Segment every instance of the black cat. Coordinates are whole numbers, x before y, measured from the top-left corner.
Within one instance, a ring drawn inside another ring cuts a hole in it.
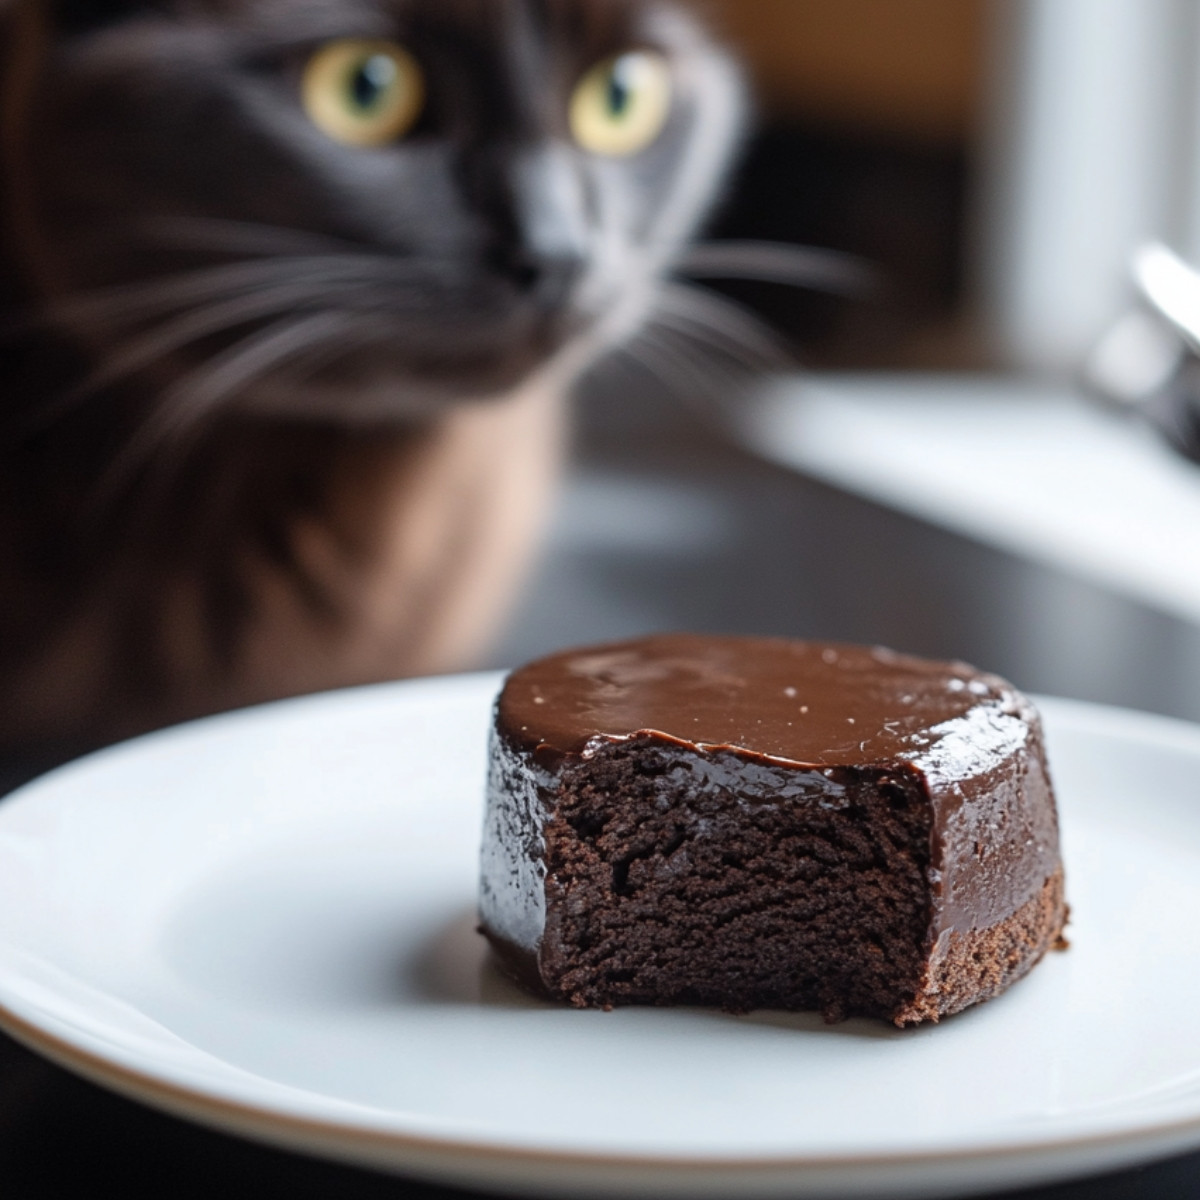
[[[500,612],[532,545],[558,468],[563,393],[588,365],[635,335],[651,315],[695,330],[704,310],[689,310],[662,280],[709,205],[737,139],[743,109],[737,71],[689,15],[670,4],[635,0],[13,0],[6,10],[3,52],[2,267],[6,324],[0,407],[0,746],[53,756],[195,714],[300,691],[451,667],[468,661]]]

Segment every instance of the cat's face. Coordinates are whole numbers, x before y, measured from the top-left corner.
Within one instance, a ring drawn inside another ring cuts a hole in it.
[[[20,54],[7,88],[8,170],[22,264],[55,318],[100,358],[102,378],[139,380],[199,411],[225,407],[318,416],[370,417],[435,411],[449,401],[505,395],[539,373],[567,378],[637,326],[653,301],[654,283],[703,215],[738,134],[740,107],[736,72],[686,15],[652,0],[24,0]]]

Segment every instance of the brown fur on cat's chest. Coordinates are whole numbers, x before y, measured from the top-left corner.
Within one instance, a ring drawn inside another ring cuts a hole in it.
[[[193,716],[297,693],[467,666],[505,609],[537,540],[559,467],[562,422],[559,396],[532,390],[504,402],[462,407],[421,430],[399,432],[229,426],[212,452],[223,463],[196,493],[159,497],[160,514],[135,527],[143,540],[114,545],[76,596],[54,595],[54,577],[17,579],[7,605],[14,638],[2,650],[0,751],[45,746],[86,747]]]

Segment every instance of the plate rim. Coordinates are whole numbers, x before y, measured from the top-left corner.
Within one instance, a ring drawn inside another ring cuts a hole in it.
[[[314,1117],[224,1096],[109,1059],[93,1049],[75,1043],[9,1007],[0,976],[0,1029],[30,1050],[90,1082],[155,1109],[255,1141],[375,1168],[416,1171],[425,1177],[487,1188],[504,1186],[491,1175],[498,1165],[521,1185],[540,1186],[521,1171],[557,1172],[553,1181],[586,1195],[589,1184],[578,1173],[636,1173],[655,1194],[670,1194],[672,1182],[695,1193],[699,1176],[711,1178],[717,1192],[735,1175],[761,1187],[775,1176],[793,1191],[814,1174],[847,1176],[844,1181],[823,1179],[820,1194],[857,1195],[853,1175],[890,1168],[923,1179],[961,1167],[1015,1166],[1003,1182],[1049,1181],[1134,1164],[1200,1145],[1200,1112],[1083,1132],[1039,1136],[1031,1126],[1004,1140],[959,1142],[956,1146],[825,1154],[755,1154],[711,1156],[600,1151],[520,1145],[473,1136],[441,1136],[375,1128],[344,1119]],[[465,691],[495,689],[505,673],[486,671],[381,683],[290,698],[189,721],[107,747],[41,775],[0,799],[0,814],[18,804],[37,803],[38,794],[70,777],[142,752],[145,747],[283,713],[345,703],[348,697],[385,696],[445,685]],[[1155,713],[1075,699],[1033,695],[1037,708],[1057,723],[1079,729],[1110,729],[1200,756],[1200,724]],[[1090,1155],[1104,1150],[1093,1166],[1070,1166],[1072,1156]],[[991,1173],[974,1186],[995,1188],[1001,1177]],[[596,1185],[611,1188],[614,1182],[597,1175]],[[956,1175],[953,1185],[961,1192],[965,1179]],[[637,1185],[619,1189],[633,1195]]]
[[[302,1131],[331,1134],[391,1146],[475,1154],[519,1160],[537,1159],[547,1164],[710,1169],[841,1167],[864,1164],[886,1166],[978,1158],[981,1154],[1003,1157],[1053,1149],[1082,1150],[1097,1144],[1111,1144],[1157,1133],[1168,1135],[1200,1130],[1200,1115],[1138,1128],[1024,1141],[1019,1145],[1008,1143],[973,1143],[950,1149],[869,1152],[860,1154],[719,1156],[703,1157],[662,1154],[613,1153],[531,1148],[480,1139],[472,1140],[402,1133],[333,1120],[305,1117],[218,1096],[165,1080],[153,1074],[107,1060],[102,1055],[78,1046],[11,1011],[0,998],[0,1027],[27,1047],[76,1070],[87,1079],[110,1079],[112,1087],[131,1097],[156,1092],[164,1102],[176,1101],[250,1119],[258,1117]]]

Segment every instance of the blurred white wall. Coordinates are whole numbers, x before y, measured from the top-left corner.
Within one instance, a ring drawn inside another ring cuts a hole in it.
[[[1200,86],[1200,0],[993,0],[991,66],[979,204],[979,291],[982,321],[998,360],[1013,366],[1058,374],[1073,372],[1130,299],[1128,261],[1133,248],[1148,238],[1159,237],[1200,262]]]

